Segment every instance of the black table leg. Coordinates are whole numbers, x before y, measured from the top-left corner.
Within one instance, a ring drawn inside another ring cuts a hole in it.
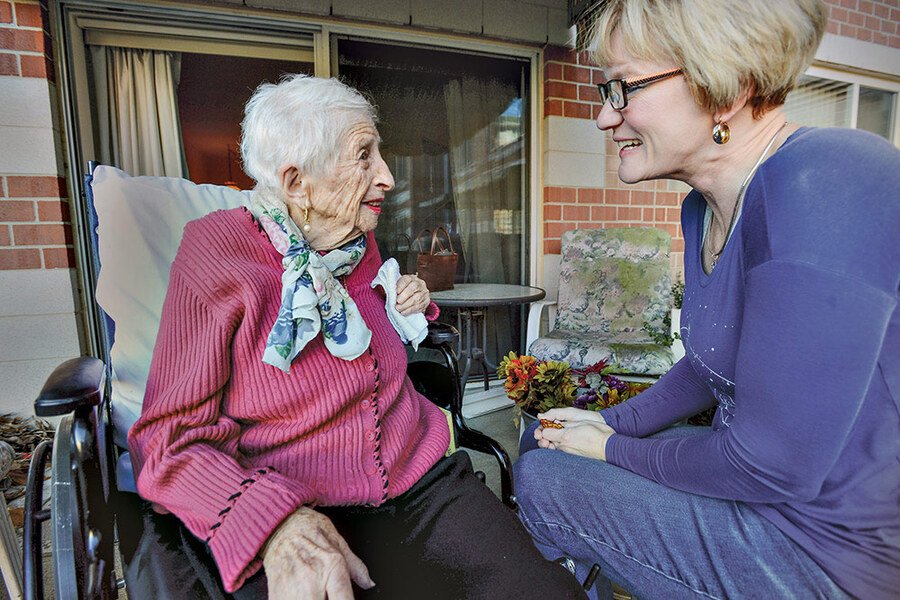
[[[457,313],[458,328],[461,333],[459,342],[460,346],[458,354],[461,368],[460,371],[460,380],[461,386],[464,391],[475,355],[474,343],[472,329],[473,311],[465,309],[459,309]]]

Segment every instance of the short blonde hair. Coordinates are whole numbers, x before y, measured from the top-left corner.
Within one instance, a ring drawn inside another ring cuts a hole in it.
[[[693,96],[700,106],[712,113],[731,106],[750,85],[754,91],[750,101],[755,119],[782,103],[813,59],[827,24],[827,8],[822,0],[744,0],[735,2],[723,0],[609,0],[597,13],[592,37],[595,46],[594,57],[598,65],[608,65],[612,58],[611,38],[614,31],[618,31],[628,52],[640,60],[670,61],[683,70]]]

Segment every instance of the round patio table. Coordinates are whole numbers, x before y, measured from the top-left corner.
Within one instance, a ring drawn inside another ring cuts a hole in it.
[[[460,340],[461,384],[465,386],[474,360],[481,364],[484,375],[484,389],[489,390],[489,374],[495,371],[497,367],[488,361],[485,355],[487,325],[485,317],[486,309],[495,306],[510,306],[526,304],[543,299],[546,291],[538,287],[509,284],[483,283],[457,283],[453,289],[431,293],[431,299],[441,308],[457,308],[457,326],[460,331]],[[474,329],[480,328],[481,339],[479,347]]]

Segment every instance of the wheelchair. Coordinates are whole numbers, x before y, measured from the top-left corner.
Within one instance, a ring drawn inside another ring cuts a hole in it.
[[[149,504],[133,493],[127,450],[114,442],[116,435],[112,410],[113,371],[110,357],[117,325],[99,304],[93,307],[102,338],[100,357],[87,356],[67,361],[54,369],[33,406],[37,416],[62,416],[53,441],[41,443],[34,451],[28,477],[24,531],[25,598],[43,599],[42,524],[49,519],[52,532],[52,565],[56,599],[116,598],[128,577],[116,572],[115,546],[118,541],[125,574],[135,549],[135,537],[149,520],[161,524],[160,543],[167,545],[174,565],[191,561],[178,559],[187,543],[202,546],[202,542],[175,534],[181,527],[174,516],[154,514]],[[452,326],[431,322],[425,341],[420,345],[430,356],[423,360],[411,357],[407,372],[417,390],[447,412],[456,446],[494,455],[500,466],[501,500],[515,510],[511,465],[507,451],[495,440],[469,427],[462,415],[462,391],[454,349],[460,335]],[[97,169],[117,170],[91,163],[85,178],[82,223],[89,223],[89,231],[82,232],[91,247],[90,286],[96,288],[101,271],[98,230],[104,230],[96,209],[93,184]],[[49,508],[44,507],[44,475],[49,462],[51,475]],[[118,172],[135,183],[148,178],[130,178]],[[221,587],[216,571],[211,577]],[[173,588],[180,586],[177,580],[171,582]]]

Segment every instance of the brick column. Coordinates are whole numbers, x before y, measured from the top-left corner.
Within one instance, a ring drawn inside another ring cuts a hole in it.
[[[549,46],[544,53],[545,98],[544,102],[545,138],[548,147],[545,156],[543,211],[544,221],[544,253],[560,253],[560,235],[569,229],[651,226],[666,230],[673,236],[672,268],[675,273],[682,272],[684,243],[680,226],[680,201],[689,188],[680,182],[668,181],[644,182],[632,185],[621,182],[616,174],[619,161],[617,148],[609,133],[599,132],[594,121],[600,109],[596,83],[602,80],[600,70],[593,65],[588,54],[557,46]]]
[[[46,3],[0,1],[0,82],[4,96],[10,96],[4,104],[14,113],[0,119],[0,126],[5,134],[0,142],[0,244],[0,270],[74,267],[71,227],[65,182],[61,178],[56,156],[61,147],[57,124],[52,121],[50,102],[55,102],[54,75]]]
[[[55,119],[57,98],[46,2],[0,0],[0,177],[0,388],[6,391],[0,396],[0,412],[32,413],[31,405],[47,376],[58,363],[80,354],[78,292],[73,287],[74,252],[63,162],[64,145],[60,125]]]

